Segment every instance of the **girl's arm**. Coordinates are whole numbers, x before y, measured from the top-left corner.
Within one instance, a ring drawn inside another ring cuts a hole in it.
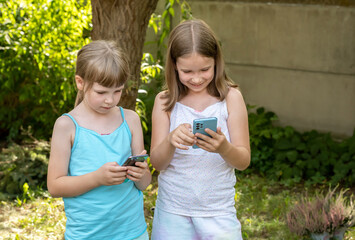
[[[202,148],[208,151],[215,152],[219,153],[223,159],[227,162],[232,166],[239,170],[245,170],[249,166],[250,162],[250,147],[249,138],[248,117],[246,107],[242,95],[238,89],[231,88],[226,98],[228,113],[229,117],[227,123],[231,142],[228,142],[220,128],[217,128],[217,132],[208,129],[205,131],[212,136],[212,139],[200,134],[197,136],[207,141],[198,141]]]
[[[170,163],[173,157],[176,148],[183,149],[189,149],[185,146],[192,146],[195,142],[195,138],[191,130],[191,125],[186,123],[179,126],[174,130],[170,133],[170,121],[168,113],[164,109],[164,104],[165,100],[161,98],[163,91],[156,96],[152,114],[152,129],[151,148],[151,152],[150,159],[153,166],[156,170],[160,171],[166,169]]]
[[[248,124],[248,116],[245,102],[242,95],[240,91],[234,88],[231,88],[228,94],[226,99],[228,111],[229,116],[227,121],[231,143],[227,142],[220,151],[220,155],[231,165],[240,170],[245,170],[250,164],[250,158],[251,160],[250,151],[249,129]]]
[[[127,167],[120,167],[116,162],[107,163],[96,171],[80,176],[67,176],[72,144],[75,133],[75,126],[71,119],[63,115],[62,117],[58,118],[54,126],[51,144],[51,150],[48,168],[47,182],[48,190],[53,197],[71,197],[80,195],[87,192],[92,189],[102,185],[113,185],[122,183],[125,179],[126,171]]]
[[[132,136],[131,149],[132,147],[132,155],[141,155],[146,153],[146,150],[144,150],[144,145],[143,134],[140,119],[137,113],[131,110],[124,109],[126,120],[129,126]],[[143,162],[136,162],[135,167],[127,167],[127,178],[135,182],[136,187],[142,191],[146,189],[151,182],[151,175],[147,161]]]
[[[163,110],[164,106],[163,103],[165,102],[161,98],[162,92],[156,96],[152,113],[152,126],[151,147],[151,151],[150,160],[154,168],[159,171],[166,169],[170,162],[172,158],[175,151],[175,146],[171,145],[168,139],[169,134],[170,122],[168,113]]]

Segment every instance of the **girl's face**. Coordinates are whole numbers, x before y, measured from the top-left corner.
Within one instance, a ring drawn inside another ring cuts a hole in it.
[[[207,87],[214,77],[215,72],[214,71],[215,62],[213,58],[203,56],[199,54],[194,52],[195,53],[184,55],[178,58],[176,62],[176,67],[180,81],[184,86],[188,87],[189,91],[196,92],[201,92],[207,89]]]
[[[120,100],[124,86],[116,87],[105,87],[95,82],[92,87],[85,92],[84,101],[86,105],[96,112],[104,114],[109,112],[112,108],[116,107]]]

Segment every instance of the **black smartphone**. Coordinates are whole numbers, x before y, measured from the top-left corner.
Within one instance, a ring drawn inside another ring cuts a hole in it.
[[[150,156],[147,154],[143,154],[145,155],[140,155],[130,156],[125,162],[122,166],[135,166],[135,162],[143,162]]]
[[[195,119],[193,122],[193,134],[198,133],[200,133],[208,136],[211,137],[208,133],[205,132],[205,128],[208,128],[216,132],[217,128],[217,118],[215,117],[209,117],[211,118],[207,118]],[[199,148],[197,145],[193,145],[193,148]]]

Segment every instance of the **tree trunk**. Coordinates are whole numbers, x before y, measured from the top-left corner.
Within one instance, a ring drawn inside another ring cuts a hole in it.
[[[154,11],[157,5],[158,0],[91,0],[92,8],[92,17],[93,29],[91,34],[92,40],[97,40],[101,39],[117,41],[119,45],[128,57],[131,76],[123,93],[120,103],[120,106],[134,110],[137,95],[140,83],[140,68],[147,26],[151,15]]]

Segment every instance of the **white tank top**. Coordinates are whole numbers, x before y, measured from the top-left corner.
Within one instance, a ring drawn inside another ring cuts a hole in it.
[[[211,153],[199,148],[194,149],[190,146],[188,150],[184,150],[176,149],[172,160],[167,169],[160,172],[158,179],[159,188],[156,205],[159,209],[172,213],[186,216],[197,217],[209,217],[223,215],[236,212],[235,207],[235,191],[234,187],[236,182],[234,168],[227,164],[218,153]],[[226,103],[227,102],[223,101],[211,105],[201,112],[177,102],[172,110],[170,118],[170,132],[183,123],[188,123],[192,125],[193,120],[198,118],[217,117],[218,121],[217,124],[221,129],[229,142],[230,140],[227,124],[228,113]]]

